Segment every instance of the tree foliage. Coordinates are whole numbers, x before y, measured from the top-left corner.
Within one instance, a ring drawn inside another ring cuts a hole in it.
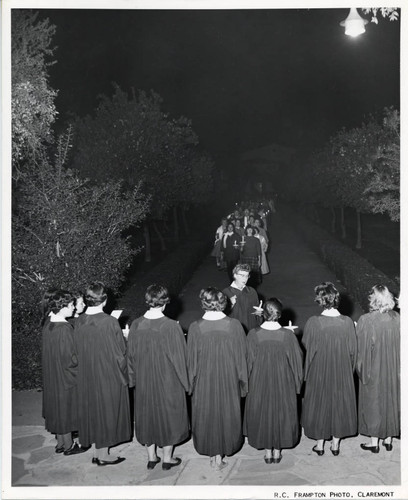
[[[72,290],[83,289],[90,281],[101,280],[114,291],[118,289],[137,249],[132,249],[128,239],[122,237],[122,232],[133,225],[138,225],[143,219],[148,209],[148,200],[141,190],[141,183],[137,183],[132,190],[123,190],[122,182],[113,180],[99,185],[92,184],[65,165],[70,146],[70,131],[57,142],[57,153],[53,162],[43,153],[29,171],[25,169],[19,180],[18,201],[12,223],[13,356],[17,357],[14,370],[26,370],[38,379],[40,371],[40,359],[39,302],[44,291],[50,287],[58,287]],[[22,352],[27,354],[22,360]]]
[[[192,163],[199,161],[194,154],[194,148],[198,143],[198,138],[192,129],[190,121],[183,117],[177,119],[171,118],[161,110],[162,100],[158,94],[140,91],[130,97],[115,84],[113,97],[102,96],[94,115],[76,121],[76,147],[73,166],[82,173],[102,180],[110,178],[124,179],[125,185],[131,186],[143,179],[144,188],[152,197],[152,216],[161,219],[169,208],[179,205],[183,197],[182,192],[194,184]]]
[[[43,143],[52,141],[52,131],[51,127],[57,116],[57,112],[54,102],[57,92],[49,86],[47,67],[55,62],[49,60],[53,55],[55,50],[52,46],[52,39],[56,28],[46,19],[38,21],[38,13],[30,10],[23,10],[13,9],[11,21],[12,61],[12,152],[13,166],[15,167],[14,176],[18,176],[17,166],[22,164],[26,159],[36,157]]]
[[[399,15],[398,8],[390,7],[383,7],[381,8],[362,8],[363,13],[366,14],[371,14],[372,17],[371,17],[370,21],[376,24],[378,24],[378,14],[380,14],[381,12],[382,17],[390,20],[391,21],[395,21],[399,19]]]

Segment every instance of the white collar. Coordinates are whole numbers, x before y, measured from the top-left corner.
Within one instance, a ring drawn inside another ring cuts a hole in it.
[[[145,318],[148,319],[157,319],[163,317],[164,317],[164,315],[161,308],[150,308],[144,315]]]
[[[221,319],[227,316],[221,311],[206,311],[203,316],[203,319],[213,321]]]
[[[94,315],[99,313],[103,313],[103,305],[101,304],[97,306],[88,306],[85,313],[87,315]]]
[[[230,286],[241,291],[247,286],[245,285],[242,289],[238,287],[235,283],[235,281],[233,281]]]
[[[338,310],[334,308],[330,308],[332,309],[325,309],[321,314],[321,315],[333,317],[340,316],[340,314]]]
[[[50,320],[50,322],[67,322],[67,320],[61,316],[52,312],[49,314]]]
[[[274,321],[264,321],[266,322],[262,323],[261,328],[268,330],[277,330],[282,328],[282,327],[278,322]]]

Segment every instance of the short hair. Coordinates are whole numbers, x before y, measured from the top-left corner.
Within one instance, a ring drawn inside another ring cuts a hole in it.
[[[263,222],[261,218],[255,218],[255,224],[257,220],[258,222],[259,220],[259,226],[262,227],[263,227]]]
[[[269,299],[264,303],[263,308],[263,316],[266,322],[267,321],[276,321],[281,317],[282,311],[282,304],[278,299],[273,297]]]
[[[209,287],[201,290],[199,296],[201,303],[202,308],[206,311],[222,311],[226,308],[227,304],[227,296],[223,292],[218,289],[214,287]]]
[[[227,224],[227,228],[228,230],[228,226],[231,225],[232,225],[234,230],[235,230],[235,226],[234,221],[233,223],[230,219],[230,222],[229,220]]]
[[[42,303],[43,323],[48,316],[52,312],[56,314],[71,303],[74,303],[74,297],[72,293],[66,290],[59,290],[54,288],[46,291],[43,298]]]
[[[161,307],[167,304],[170,300],[169,293],[167,288],[161,285],[156,284],[152,284],[146,289],[145,298],[146,303],[149,307],[156,308]]]
[[[260,234],[259,228],[255,226],[253,226],[253,233],[256,234]]]
[[[251,269],[250,265],[245,263],[243,264],[237,264],[233,269],[233,275],[237,274],[241,271],[247,272],[250,273]]]
[[[319,305],[325,309],[335,308],[338,306],[340,299],[340,295],[333,283],[329,282],[324,282],[314,288],[315,296],[315,302]]]
[[[107,292],[103,283],[99,282],[94,282],[87,287],[85,294],[85,300],[87,305],[91,307],[101,305],[107,298]]]
[[[253,226],[249,225],[248,224],[245,228],[245,235],[249,236],[248,235],[248,230],[251,229],[253,234],[254,230]]]
[[[396,304],[395,299],[393,295],[386,286],[380,284],[374,285],[370,291],[368,298],[369,302],[369,311],[378,311],[382,313],[387,312],[393,309]]]

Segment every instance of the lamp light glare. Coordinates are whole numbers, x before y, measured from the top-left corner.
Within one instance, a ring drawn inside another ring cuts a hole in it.
[[[357,11],[357,8],[351,8],[348,17],[344,21],[340,22],[340,25],[345,27],[345,34],[352,37],[355,37],[365,32],[365,25],[369,22],[360,16]]]

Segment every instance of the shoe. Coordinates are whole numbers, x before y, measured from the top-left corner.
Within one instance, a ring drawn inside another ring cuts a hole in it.
[[[228,462],[225,462],[223,459],[220,464],[216,464],[216,470],[220,471],[224,469],[224,468],[228,466]]]
[[[162,464],[162,469],[165,470],[169,470],[173,467],[175,467],[181,464],[182,460],[181,459],[177,457],[177,458],[175,457],[176,462],[172,463],[171,461],[170,463],[164,462]]]
[[[62,446],[58,446],[58,444],[55,448],[55,452],[58,454],[63,453],[65,449],[63,445]]]
[[[74,443],[68,450],[64,451],[64,454],[65,456],[74,455],[86,452],[90,447],[81,447],[76,443]]]
[[[274,462],[273,461],[272,457],[270,458],[264,457],[264,460],[266,464],[270,464]]]
[[[371,452],[376,454],[379,453],[379,446],[371,446],[364,444],[360,444],[361,449],[365,450],[366,451],[371,451]]]
[[[323,456],[324,454],[324,450],[321,450],[317,449],[316,444],[312,449],[312,451],[316,453],[319,456]]]
[[[335,450],[330,447],[330,449],[332,453],[334,456],[338,456],[340,452],[339,448],[336,450]]]
[[[99,459],[94,457],[91,462],[99,466],[115,465],[120,463],[126,460],[125,458],[119,457],[115,460],[112,461],[102,460]]]
[[[281,462],[282,458],[282,454],[279,454],[281,455],[277,458],[272,457],[272,463],[277,464]]]
[[[383,442],[383,446],[385,447],[386,451],[392,451],[393,447],[392,443],[387,443]]]
[[[160,457],[156,457],[158,458],[154,461],[148,461],[147,468],[147,469],[151,470],[154,469],[157,464],[161,461]]]

